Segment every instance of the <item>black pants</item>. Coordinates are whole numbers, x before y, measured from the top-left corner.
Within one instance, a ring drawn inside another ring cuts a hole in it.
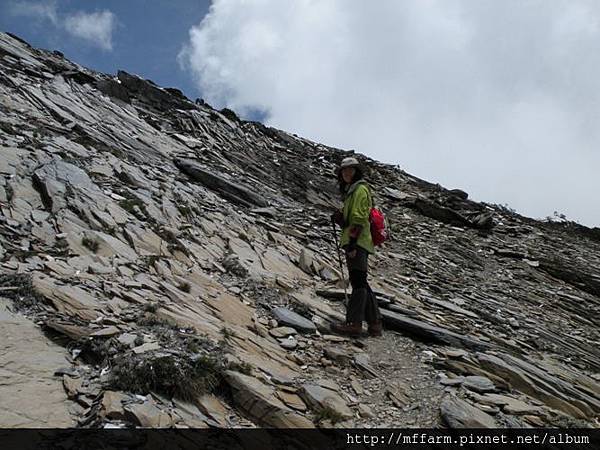
[[[358,247],[354,258],[350,258],[346,255],[350,281],[352,288],[352,293],[347,307],[346,316],[347,323],[361,323],[365,321],[370,324],[381,320],[381,316],[376,297],[368,283],[367,279],[368,273],[368,252],[360,247]]]

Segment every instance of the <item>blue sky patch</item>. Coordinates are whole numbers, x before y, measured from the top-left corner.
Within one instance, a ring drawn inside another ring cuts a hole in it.
[[[61,51],[69,59],[91,69],[112,74],[122,70],[150,79],[160,86],[180,88],[190,99],[202,96],[189,73],[183,72],[176,57],[189,39],[188,33],[191,27],[198,24],[207,13],[210,5],[210,0],[134,0],[76,1],[72,0],[42,1],[8,0],[0,4],[0,30],[10,32],[19,36],[35,47]]]

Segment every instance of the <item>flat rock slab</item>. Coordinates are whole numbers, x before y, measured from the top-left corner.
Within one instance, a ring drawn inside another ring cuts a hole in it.
[[[577,418],[591,417],[594,413],[592,407],[598,408],[598,402],[595,398],[577,390],[571,385],[547,373],[526,362],[508,355],[503,355],[506,360],[490,354],[478,353],[477,358],[481,367],[488,371],[493,373],[510,383],[513,388],[543,402],[550,407],[560,410]],[[575,395],[580,398],[574,398],[570,396]]]
[[[72,316],[76,316],[83,320],[92,321],[98,317],[98,313],[96,309],[99,305],[96,298],[88,292],[77,286],[72,286],[58,283],[57,281],[49,277],[35,273],[33,280],[33,286],[38,293],[42,295],[51,302],[59,312]]]
[[[512,397],[496,394],[488,394],[484,396],[485,399],[495,403],[496,405],[501,406],[504,411],[509,414],[519,415],[532,414],[540,414],[544,411],[541,407],[535,406],[518,399]]]
[[[89,336],[98,337],[111,337],[116,335],[120,333],[120,331],[117,327],[113,326],[109,326],[94,332]]]
[[[106,391],[103,395],[99,413],[100,417],[105,417],[109,419],[120,420],[125,419],[125,412],[122,405],[123,400],[127,398],[123,393],[112,391]]]
[[[452,428],[493,428],[497,426],[493,417],[486,413],[476,408],[465,401],[453,395],[446,395],[442,400],[440,407],[440,413],[445,422]]]
[[[419,338],[425,341],[430,341],[460,347],[464,347],[472,349],[486,349],[491,346],[473,337],[457,333],[441,327],[435,326],[425,322],[404,316],[404,315],[388,310],[382,309],[381,313],[384,323],[390,328]]]
[[[312,332],[316,331],[316,326],[313,322],[298,314],[286,308],[282,307],[276,307],[272,312],[277,321],[281,324],[294,328],[299,331],[308,332]]]
[[[297,347],[298,343],[298,341],[292,336],[287,337],[289,338],[283,339],[279,339],[280,346],[285,349],[289,350],[293,350]]]
[[[228,425],[227,417],[228,413],[227,409],[224,407],[222,402],[216,396],[209,394],[205,394],[196,399],[196,403],[199,409],[205,414],[217,422],[219,426],[224,427]]]
[[[314,428],[314,424],[304,417],[296,413],[276,397],[276,389],[263,383],[256,378],[232,371],[226,371],[225,378],[232,389],[233,393],[234,402],[251,417],[260,426],[280,428]]]
[[[45,203],[55,212],[66,206],[66,202],[67,186],[74,186],[80,189],[85,189],[89,194],[102,195],[101,190],[94,184],[85,171],[76,166],[59,159],[43,166],[35,171],[33,177],[34,181],[40,189]]]
[[[68,410],[70,403],[64,390],[62,377],[54,377],[57,368],[69,366],[66,351],[52,342],[31,322],[23,317],[8,310],[6,300],[0,299],[0,340],[2,344],[0,352],[0,428],[53,428],[72,427],[76,425]]]
[[[276,327],[278,328],[273,328],[269,330],[269,334],[277,338],[284,338],[297,333],[297,332],[294,328],[288,327]]]
[[[300,395],[305,402],[314,409],[318,411],[329,408],[337,413],[344,418],[353,418],[353,413],[352,411],[338,393],[325,387],[310,383],[305,383],[302,388]]]
[[[266,201],[260,196],[247,187],[230,181],[221,176],[213,169],[205,168],[190,160],[180,159],[176,159],[174,162],[179,169],[193,179],[203,184],[210,189],[216,191],[222,196],[231,201],[247,206],[256,206],[264,207],[268,206]]]
[[[145,343],[141,345],[134,348],[133,347],[133,352],[137,354],[140,354],[152,351],[158,350],[161,348],[159,344],[155,342],[148,342],[150,343]]]
[[[464,387],[476,392],[482,393],[487,392],[492,392],[495,390],[495,386],[493,382],[489,378],[482,376],[467,376],[462,383]]]
[[[349,365],[353,359],[354,355],[351,352],[339,347],[330,346],[323,349],[325,356],[329,359],[341,365]]]
[[[166,428],[172,426],[172,417],[166,412],[161,410],[152,401],[147,401],[141,404],[131,404],[124,407],[125,416],[142,427],[149,428]]]

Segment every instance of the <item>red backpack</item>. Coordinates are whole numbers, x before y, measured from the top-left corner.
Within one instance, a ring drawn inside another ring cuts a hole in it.
[[[369,195],[371,199],[372,207],[369,215],[370,229],[373,242],[375,246],[380,246],[387,240],[389,236],[388,232],[386,228],[386,223],[385,217],[382,211],[374,205],[373,199],[369,189],[368,188]]]

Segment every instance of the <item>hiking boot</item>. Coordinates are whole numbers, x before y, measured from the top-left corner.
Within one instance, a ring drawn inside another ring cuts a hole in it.
[[[373,337],[377,337],[382,336],[382,323],[383,322],[379,321],[377,322],[369,323],[368,326],[368,330],[369,336]]]
[[[331,329],[332,331],[339,334],[351,336],[360,336],[362,332],[362,323],[339,323],[331,325]]]

